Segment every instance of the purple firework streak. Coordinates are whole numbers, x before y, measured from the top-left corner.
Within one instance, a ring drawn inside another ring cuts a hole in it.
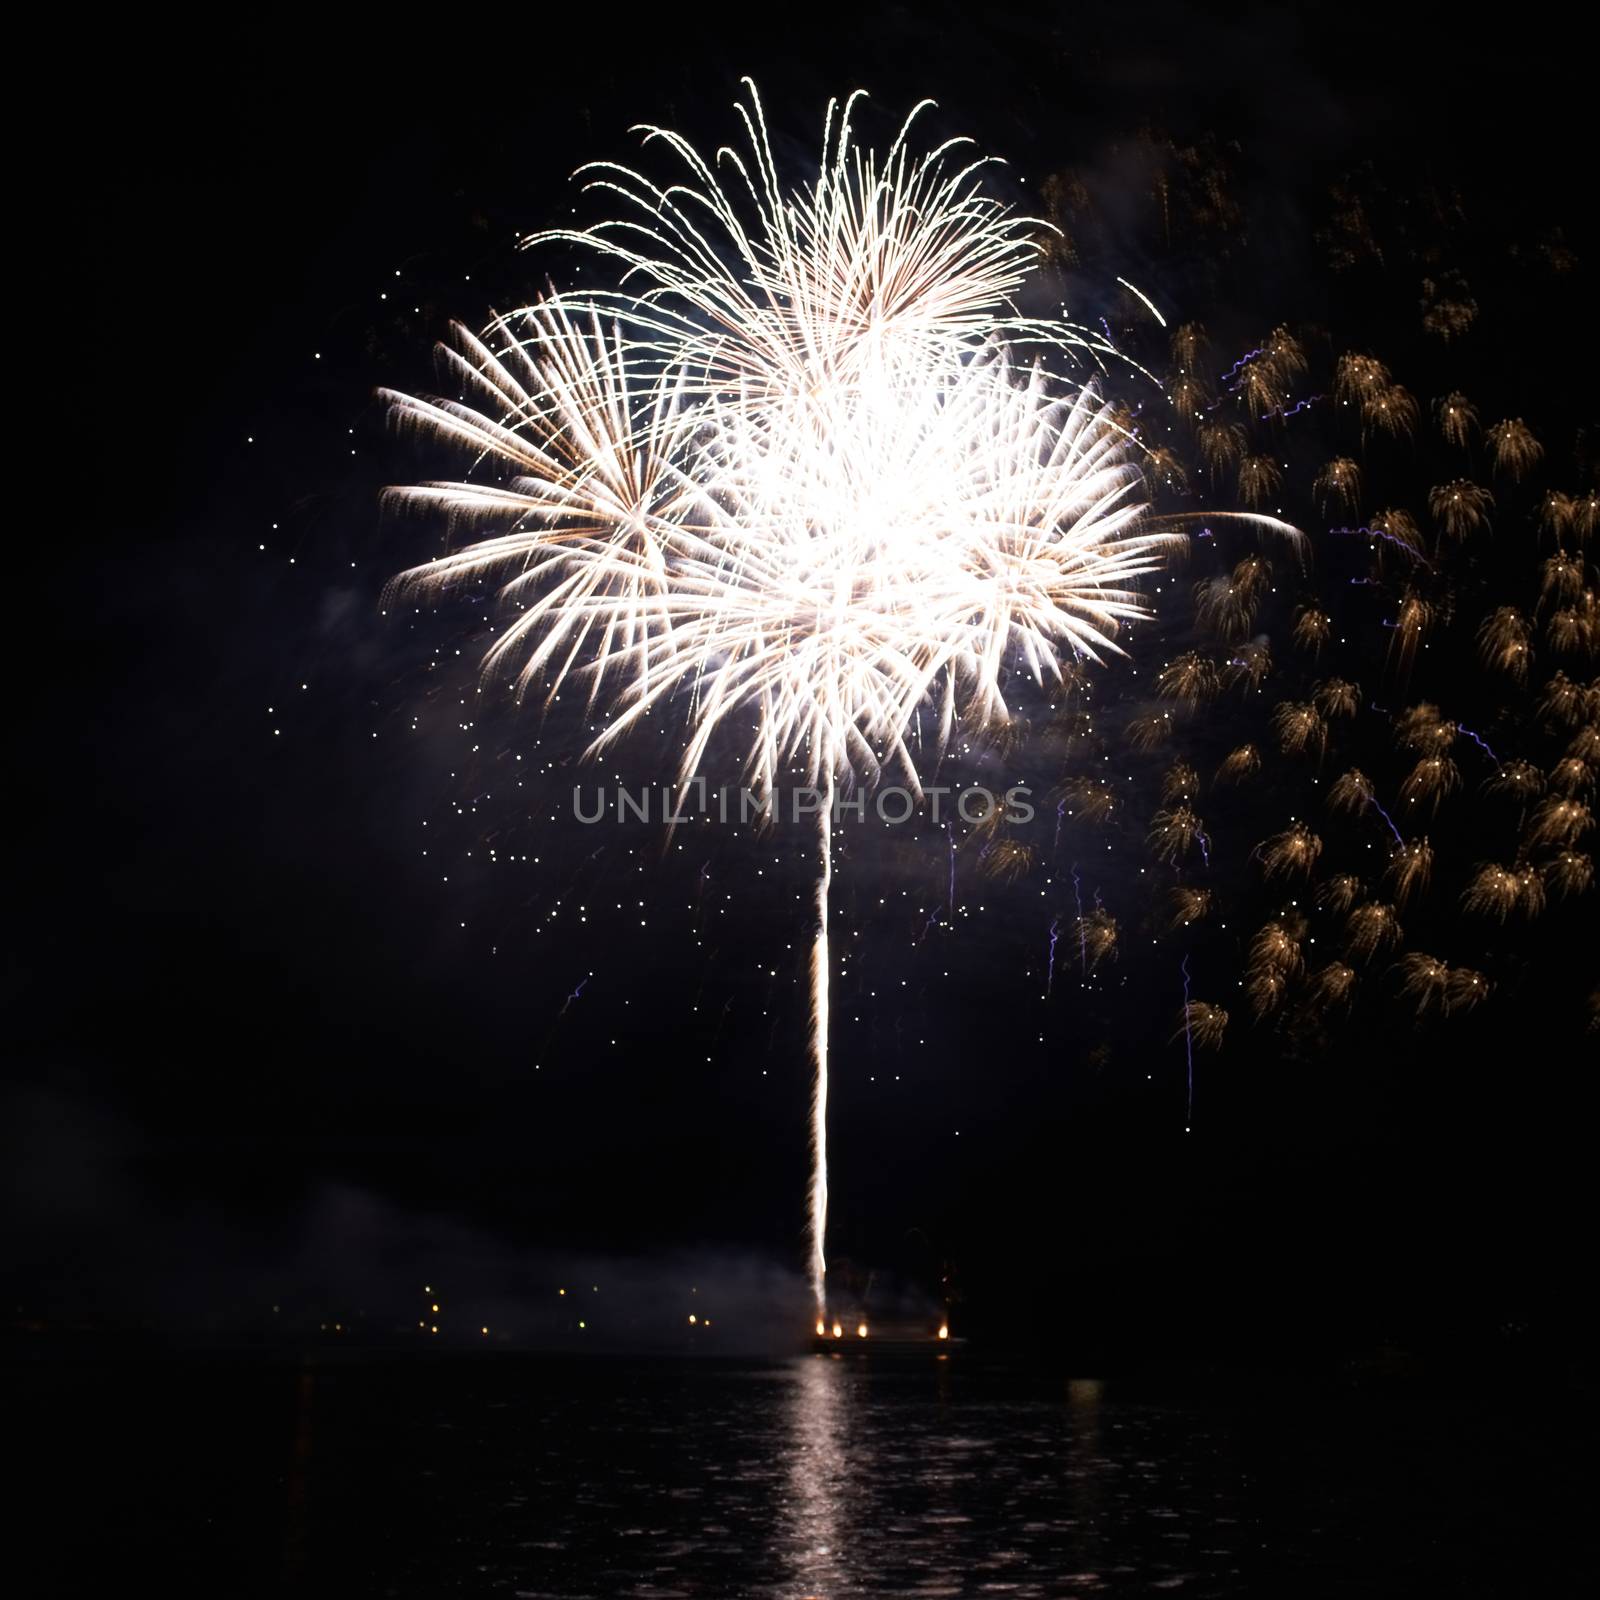
[[[1186,1048],[1187,1074],[1186,1133],[1192,1131],[1193,1088],[1194,1084],[1192,1038],[1190,1018],[1190,987],[1189,958],[1187,952],[1181,962],[1184,1002],[1184,1029]]]
[[[1431,564],[1419,552],[1403,540],[1382,529],[1362,526],[1329,529],[1330,537],[1370,537],[1393,545],[1409,558],[1428,570],[1432,570]]]

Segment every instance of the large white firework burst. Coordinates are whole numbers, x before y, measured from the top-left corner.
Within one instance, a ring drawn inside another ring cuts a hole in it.
[[[908,144],[915,110],[881,162],[856,144],[849,124],[856,98],[829,107],[818,177],[796,190],[781,181],[753,85],[743,116],[750,149],[708,161],[676,133],[645,129],[681,161],[681,181],[662,186],[624,167],[585,168],[592,186],[623,202],[621,216],[585,231],[538,236],[581,243],[621,270],[619,288],[549,297],[475,335],[459,327],[443,355],[460,400],[385,395],[396,417],[457,449],[474,464],[468,477],[394,491],[400,501],[442,513],[470,541],[396,581],[401,594],[431,594],[463,580],[498,582],[513,619],[486,656],[485,671],[513,670],[524,693],[584,679],[603,725],[595,750],[668,701],[684,709],[683,777],[701,767],[720,729],[752,729],[741,755],[748,780],[766,789],[797,762],[825,789],[813,967],[812,1280],[820,1320],[825,1318],[829,826],[834,793],[895,771],[913,787],[956,730],[1006,721],[1009,678],[1058,679],[1067,659],[1102,657],[1140,608],[1135,582],[1157,567],[1173,534],[1142,518],[1135,447],[1092,386],[1051,373],[1046,357],[1099,365],[1111,347],[1085,331],[1022,317],[1011,300],[1036,259],[1035,225],[986,195],[958,140],[916,157]]]

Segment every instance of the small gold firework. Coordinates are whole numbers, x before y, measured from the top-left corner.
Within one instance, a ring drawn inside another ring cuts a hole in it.
[[[1429,494],[1429,512],[1444,537],[1457,542],[1488,526],[1489,513],[1493,506],[1493,497],[1487,489],[1468,480],[1460,479],[1432,488]]]
[[[1543,910],[1545,902],[1544,884],[1538,872],[1525,863],[1508,868],[1493,863],[1481,866],[1463,893],[1461,902],[1464,909],[1470,913],[1492,917],[1503,923],[1515,913],[1531,919]]]
[[[1275,708],[1272,720],[1274,731],[1285,754],[1313,756],[1320,760],[1326,749],[1327,725],[1315,706],[1308,702],[1284,702]]]
[[[1486,665],[1502,673],[1519,685],[1526,683],[1532,656],[1531,627],[1517,607],[1503,605],[1486,617],[1479,628],[1477,638],[1480,655]]]
[[[1403,933],[1395,908],[1388,904],[1370,903],[1355,907],[1346,919],[1346,939],[1350,953],[1364,960],[1369,960],[1381,950],[1398,943]]]
[[[1278,876],[1309,875],[1322,851],[1322,840],[1303,823],[1295,821],[1290,827],[1266,841],[1258,849],[1267,880]]]
[[[1544,456],[1543,448],[1521,418],[1503,420],[1487,430],[1485,436],[1497,470],[1504,471],[1517,482]]]
[[[1190,1001],[1180,1012],[1179,1025],[1170,1042],[1187,1035],[1196,1046],[1213,1051],[1219,1050],[1223,1043],[1228,1021],[1228,1012],[1220,1006],[1201,1001]]]
[[[1470,433],[1478,424],[1478,412],[1468,398],[1460,392],[1452,392],[1435,402],[1435,412],[1441,434],[1450,444],[1463,448],[1469,443]]]
[[[1361,899],[1364,893],[1364,886],[1358,877],[1346,874],[1332,877],[1317,888],[1316,898],[1318,905],[1335,912],[1346,912]]]
[[[1170,863],[1178,863],[1204,836],[1203,820],[1187,806],[1180,806],[1159,810],[1154,816],[1146,838],[1157,859]]]
[[[1181,885],[1169,891],[1169,903],[1166,927],[1168,932],[1192,925],[1205,919],[1210,913],[1213,903],[1213,894],[1211,890],[1193,886]]]
[[[1219,782],[1239,783],[1255,776],[1261,769],[1261,757],[1255,745],[1247,743],[1238,747],[1229,753],[1220,764],[1216,775]]]
[[[1291,634],[1292,642],[1316,658],[1331,639],[1331,618],[1315,606],[1307,606],[1300,609],[1296,615]]]
[[[1358,713],[1360,704],[1360,685],[1336,677],[1321,681],[1313,686],[1313,701],[1319,711],[1327,718],[1353,718]]]
[[[1157,679],[1157,692],[1160,697],[1174,699],[1188,707],[1194,707],[1216,695],[1219,685],[1219,676],[1215,664],[1197,652],[1189,651],[1177,656],[1163,668]]]

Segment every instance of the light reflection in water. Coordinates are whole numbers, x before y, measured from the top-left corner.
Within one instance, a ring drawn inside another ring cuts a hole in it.
[[[788,1492],[785,1501],[785,1552],[790,1572],[789,1594],[827,1600],[844,1591],[847,1566],[845,1549],[849,1480],[855,1466],[848,1425],[848,1368],[835,1356],[814,1356],[796,1363],[789,1399]]]

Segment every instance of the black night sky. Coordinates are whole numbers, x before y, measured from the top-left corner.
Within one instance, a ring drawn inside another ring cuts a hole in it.
[[[804,160],[829,95],[869,87],[874,134],[931,95],[935,126],[1007,157],[1008,198],[1051,207],[1075,245],[1051,270],[1084,319],[1126,316],[1118,275],[1208,331],[1222,369],[1282,323],[1311,351],[1314,389],[1343,350],[1379,353],[1423,407],[1415,446],[1370,452],[1367,511],[1408,501],[1425,522],[1435,397],[1459,383],[1490,420],[1522,416],[1547,447],[1547,482],[1575,495],[1595,486],[1591,103],[1582,52],[1555,8],[1474,24],[1437,8],[1375,28],[1348,9],[925,5],[799,10],[435,14],[335,35],[331,21],[227,20],[196,39],[127,23],[75,67],[79,89],[27,180],[29,281],[10,308],[41,357],[12,381],[47,460],[15,462],[13,612],[28,643],[13,656],[5,1246],[9,1336],[18,1349],[292,1344],[360,1311],[375,1345],[406,1325],[425,1273],[523,1339],[554,1337],[547,1296],[569,1274],[618,1285],[635,1328],[698,1273],[764,1332],[786,1316],[804,1255],[808,833],[578,826],[571,785],[659,774],[669,757],[647,737],[591,770],[572,714],[517,713],[474,675],[492,604],[471,596],[418,615],[382,611],[385,580],[438,549],[439,529],[379,510],[380,489],[426,470],[372,397],[378,385],[427,391],[445,326],[526,301],[568,261],[517,252],[515,236],[563,214],[581,160],[633,154],[630,124],[656,120],[712,144],[730,136],[740,74],[758,79],[783,158]],[[923,1293],[948,1274],[973,1334],[1059,1352],[1294,1363],[1370,1353],[1580,1349],[1594,1116],[1594,891],[1509,934],[1463,918],[1461,884],[1487,858],[1476,799],[1441,808],[1435,890],[1407,931],[1492,977],[1494,1000],[1468,1019],[1422,1020],[1376,971],[1344,1021],[1254,1020],[1238,982],[1266,902],[1250,847],[1296,811],[1279,757],[1253,799],[1202,796],[1238,927],[1194,947],[1194,989],[1232,1012],[1227,1048],[1199,1057],[1188,1133],[1178,944],[1155,931],[1143,828],[1035,830],[1031,870],[1006,884],[959,850],[952,902],[942,830],[846,831],[839,864],[834,1123],[835,1252]],[[1446,634],[1416,686],[1395,686],[1378,639],[1344,658],[1369,703],[1460,695],[1447,712],[1520,753],[1532,717],[1485,687],[1467,625]],[[1329,450],[1317,412],[1292,448],[1286,513],[1313,531],[1320,583],[1357,608],[1367,556],[1330,540],[1305,488]],[[1448,599],[1475,618],[1532,572],[1530,490]],[[1120,727],[1150,703],[1116,665],[1094,677],[1114,760],[1149,812],[1171,754],[1121,756]],[[1122,919],[1122,950],[1091,975],[1072,951],[1070,867]],[[975,764],[1051,793],[1082,756],[1051,733]],[[1455,343],[1422,331],[1423,281],[1469,284],[1481,322]],[[1193,735],[1203,775],[1268,718],[1236,698]],[[1193,638],[1186,603],[1135,648],[1144,681]],[[1261,620],[1292,679],[1290,583]],[[1335,265],[1349,208],[1362,209],[1370,253]],[[1069,957],[1045,980],[1049,928],[1059,916]],[[1454,752],[1475,795],[1490,770],[1465,746]]]

